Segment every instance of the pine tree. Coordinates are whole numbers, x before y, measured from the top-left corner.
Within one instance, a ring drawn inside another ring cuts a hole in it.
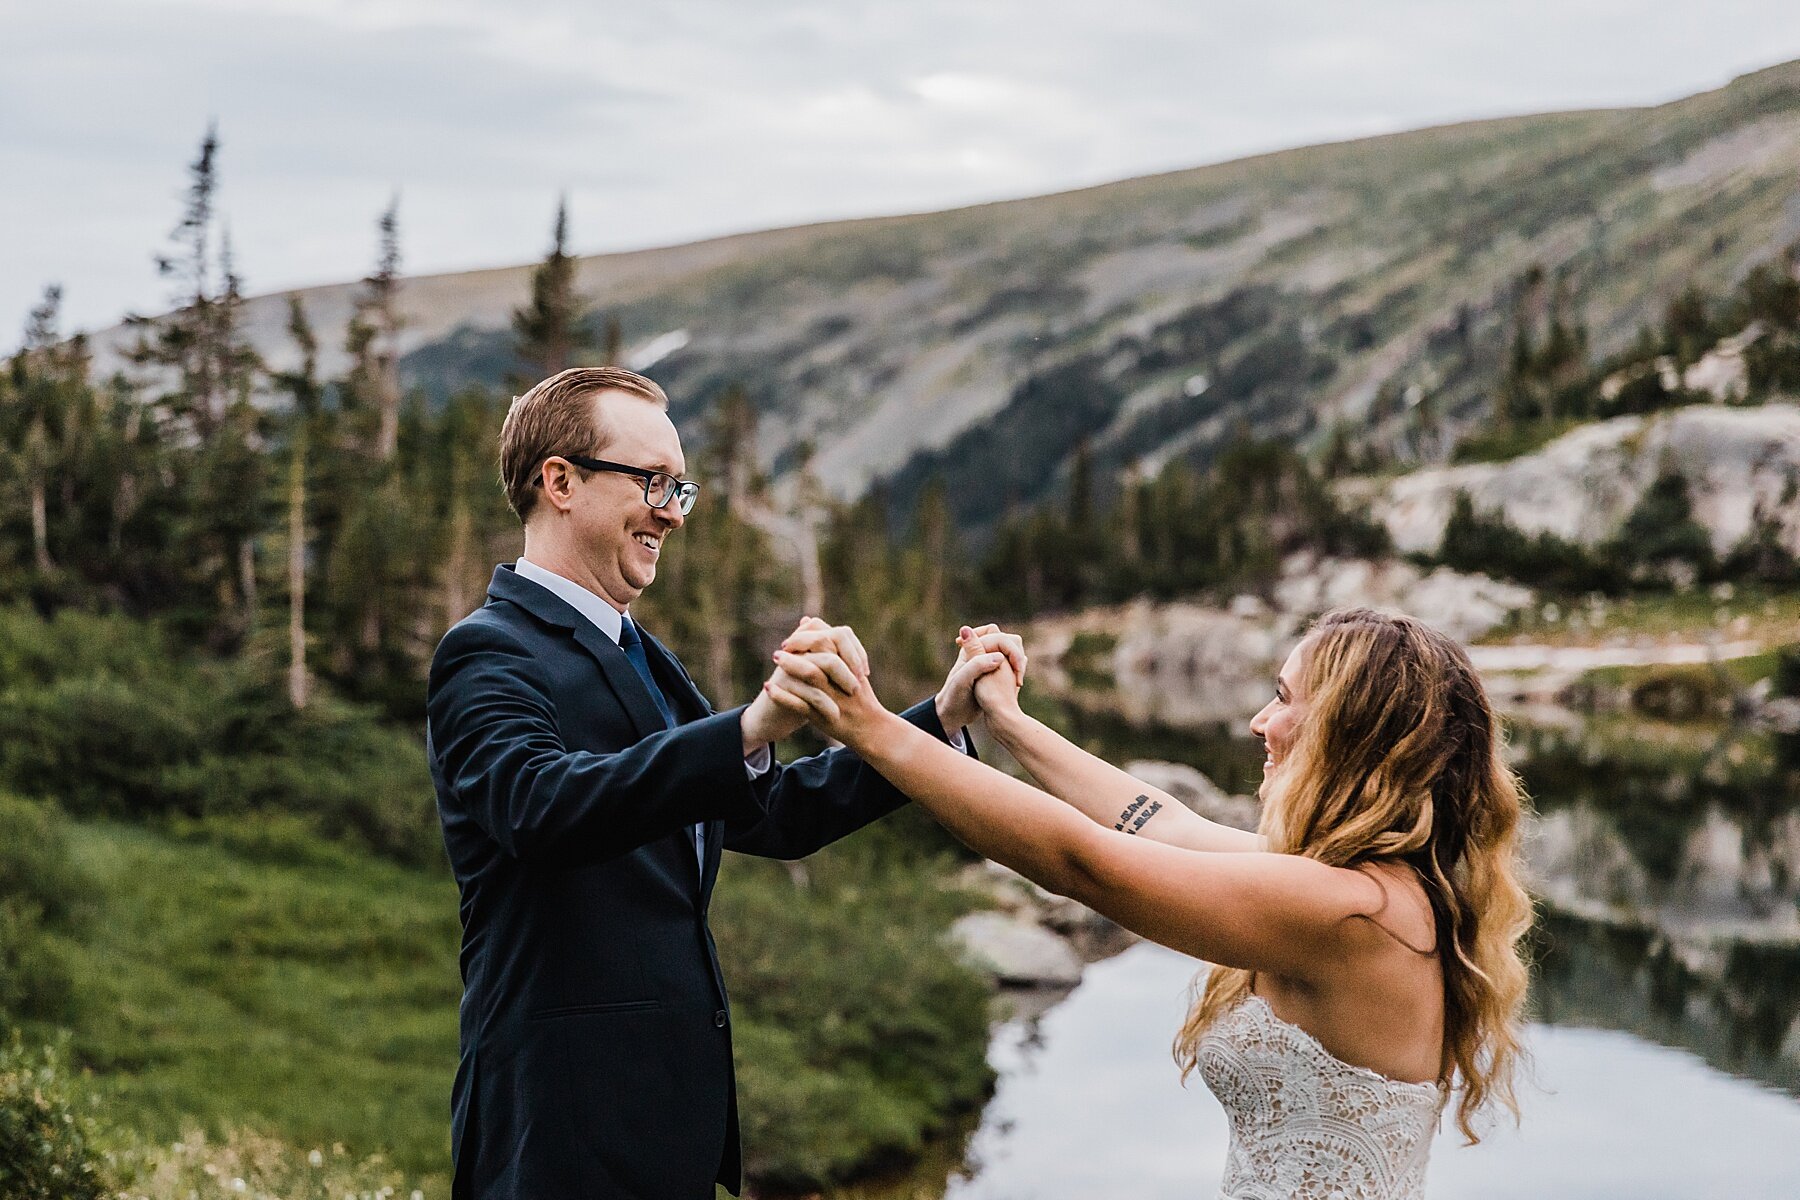
[[[19,475],[27,481],[34,567],[44,575],[55,569],[49,548],[47,488],[55,461],[50,442],[49,400],[54,393],[42,387],[21,387],[21,396],[26,406],[18,457]],[[56,357],[61,340],[58,327],[63,293],[57,284],[47,287],[42,303],[30,311],[19,366],[34,362],[39,371],[55,371]]]
[[[351,371],[345,386],[347,406],[355,409],[366,428],[372,416],[374,429],[367,450],[376,461],[387,462],[395,453],[402,396],[398,372],[398,340],[404,322],[399,310],[400,260],[398,224],[398,195],[378,219],[378,249],[376,269],[365,278],[346,332],[346,349],[351,359]]]
[[[216,231],[219,142],[215,126],[209,126],[191,171],[183,215],[171,234],[174,250],[155,256],[158,274],[175,282],[172,311],[162,318],[127,317],[127,324],[137,329],[138,337],[128,353],[133,362],[157,371],[157,382],[168,386],[158,400],[171,419],[191,429],[201,442],[210,440],[224,422],[231,403],[248,398],[259,362],[237,327],[243,292],[231,251],[229,234]]]
[[[516,339],[515,352],[534,374],[524,384],[528,385],[577,364],[578,355],[592,344],[586,321],[586,307],[575,286],[576,260],[567,254],[568,221],[566,196],[558,203],[551,249],[542,263],[532,272],[530,304],[513,312],[512,321]]]
[[[158,273],[176,282],[172,312],[161,318],[128,317],[139,335],[129,354],[134,363],[151,368],[153,382],[164,389],[153,401],[160,422],[170,425],[170,436],[159,439],[181,486],[178,519],[188,523],[190,557],[184,565],[192,591],[184,619],[201,624],[219,649],[240,640],[254,625],[256,604],[255,538],[264,526],[266,462],[260,450],[261,420],[251,401],[261,363],[239,329],[243,292],[228,233],[220,227],[217,206],[219,144],[216,127],[209,126],[193,166],[182,216],[171,235],[173,250],[156,258]]]

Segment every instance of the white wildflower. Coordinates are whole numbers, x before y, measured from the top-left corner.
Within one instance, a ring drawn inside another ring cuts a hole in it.
[[[309,1152],[308,1159],[310,1165],[316,1168],[321,1166],[323,1162],[323,1155],[320,1149],[315,1148]]]

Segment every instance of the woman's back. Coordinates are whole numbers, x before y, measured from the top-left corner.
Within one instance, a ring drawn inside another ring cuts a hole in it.
[[[1417,874],[1399,863],[1368,864],[1356,871],[1381,890],[1379,898],[1371,897],[1370,912],[1345,920],[1333,953],[1306,980],[1259,972],[1252,985],[1281,1019],[1302,1029],[1339,1059],[1404,1082],[1438,1080],[1444,1069],[1444,973],[1438,958],[1433,913]]]

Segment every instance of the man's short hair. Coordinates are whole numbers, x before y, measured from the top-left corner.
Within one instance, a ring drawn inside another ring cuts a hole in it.
[[[594,400],[601,392],[619,391],[647,400],[666,410],[669,402],[661,387],[647,377],[622,368],[605,366],[569,368],[540,382],[512,402],[500,433],[500,476],[510,507],[524,524],[537,502],[542,463],[550,456],[570,454],[597,455],[607,441]]]

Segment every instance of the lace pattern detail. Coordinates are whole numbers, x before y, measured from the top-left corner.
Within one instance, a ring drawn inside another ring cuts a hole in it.
[[[1422,1195],[1429,1150],[1448,1092],[1435,1082],[1408,1083],[1336,1059],[1309,1033],[1276,1017],[1263,997],[1252,995],[1220,1017],[1198,1046],[1198,1070],[1227,1112],[1232,1133],[1220,1200],[1418,1200]]]

